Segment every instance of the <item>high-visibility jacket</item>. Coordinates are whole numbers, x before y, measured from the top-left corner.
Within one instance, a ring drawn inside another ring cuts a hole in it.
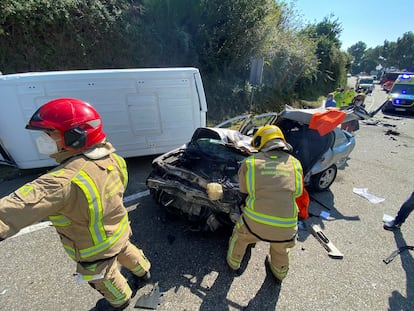
[[[344,97],[344,93],[339,91],[334,91],[333,93],[334,95],[334,99],[336,103],[336,107],[341,107],[343,105]]]
[[[276,149],[264,152],[260,152],[247,158],[241,165],[238,173],[240,192],[248,194],[243,211],[243,218],[250,231],[262,238],[271,241],[286,241],[294,238],[297,232],[298,208],[296,200],[303,195],[304,191],[302,166],[296,158],[286,152]]]
[[[65,250],[71,258],[78,262],[92,262],[117,255],[130,237],[131,232],[128,220],[128,214],[123,204],[123,196],[128,180],[128,174],[125,160],[114,152],[115,150],[110,143],[106,143],[96,152],[89,150],[86,154],[66,152],[58,156],[62,164],[31,182],[24,185],[9,195],[0,200],[0,237],[6,238],[16,233],[22,228],[41,220],[49,219],[55,227]],[[87,154],[100,156],[96,159],[87,158]]]
[[[350,89],[344,92],[344,96],[343,105],[345,106],[351,104],[353,99],[357,94],[354,89]]]

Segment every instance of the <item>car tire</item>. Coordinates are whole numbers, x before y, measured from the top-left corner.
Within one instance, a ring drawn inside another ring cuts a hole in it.
[[[311,177],[310,182],[310,188],[314,191],[319,192],[327,190],[335,180],[337,173],[337,169],[336,165],[331,165],[330,167],[323,171]]]
[[[390,101],[387,101],[384,105],[381,110],[384,113],[388,113],[392,112],[393,108],[392,109],[392,105]]]

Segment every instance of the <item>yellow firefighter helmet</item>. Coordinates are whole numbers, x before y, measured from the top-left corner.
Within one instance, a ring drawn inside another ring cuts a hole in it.
[[[251,146],[255,148],[257,150],[261,150],[266,143],[271,140],[278,139],[280,139],[286,142],[284,135],[280,128],[274,125],[265,125],[257,130],[257,131],[254,135],[251,142]]]

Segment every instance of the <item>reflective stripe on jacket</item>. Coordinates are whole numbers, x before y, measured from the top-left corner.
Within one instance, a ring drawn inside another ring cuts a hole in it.
[[[293,236],[297,230],[298,208],[295,200],[302,195],[303,187],[303,176],[301,164],[297,159],[285,152],[278,150],[271,150],[266,152],[261,152],[246,159],[243,163],[239,171],[240,191],[248,194],[243,212],[246,222],[251,229],[259,235],[270,240],[286,240]]]
[[[84,213],[87,209],[88,218],[81,220],[85,222],[83,227],[76,230],[82,230],[84,236],[81,238],[87,243],[65,243],[67,236],[75,234],[73,226],[73,221],[63,222],[66,226],[62,225],[62,220],[66,219],[69,215],[53,215],[49,218],[56,227],[56,231],[63,236],[62,243],[66,251],[70,257],[77,261],[94,261],[90,259],[100,256],[110,257],[110,254],[104,254],[108,252],[114,255],[110,248],[114,245],[123,237],[129,237],[129,227],[128,216],[125,209],[122,204],[122,194],[127,184],[128,176],[125,160],[116,154],[113,154],[105,159],[91,161],[86,159],[86,163],[95,162],[99,165],[82,165],[82,168],[71,179],[71,183],[79,188],[83,194],[85,200],[84,209]],[[118,215],[113,215],[115,222],[111,223],[111,217],[107,215],[112,213],[112,208],[118,209]],[[77,215],[70,215],[69,219],[77,218]],[[56,216],[61,221],[56,223]],[[76,240],[77,238],[68,240]]]
[[[69,158],[61,165],[20,188],[8,196],[0,200],[0,235],[5,238],[14,234],[22,228],[48,217],[53,224],[61,239],[62,244],[71,258],[79,262],[91,262],[112,257],[118,254],[128,240],[131,233],[126,209],[123,204],[123,196],[128,180],[128,174],[125,159],[113,153],[113,149],[108,148],[109,152],[98,159],[93,160],[81,154],[76,154]]]

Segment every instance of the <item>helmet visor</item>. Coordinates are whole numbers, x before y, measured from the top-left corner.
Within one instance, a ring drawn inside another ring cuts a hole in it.
[[[56,129],[49,127],[45,126],[44,121],[40,115],[40,112],[41,108],[39,108],[33,115],[26,126],[25,125],[25,129],[32,130],[50,131],[54,131]]]

